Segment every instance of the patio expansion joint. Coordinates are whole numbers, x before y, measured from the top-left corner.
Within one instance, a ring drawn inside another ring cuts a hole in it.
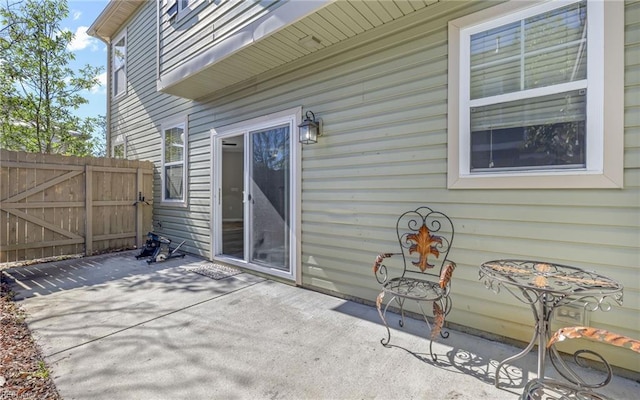
[[[236,289],[189,305],[157,316],[130,326],[126,327],[87,341],[52,353],[44,356],[47,358],[53,357],[66,352],[101,340],[121,333],[148,323],[177,313],[203,304],[239,292],[257,285],[263,283],[267,282],[267,280],[261,280]]]

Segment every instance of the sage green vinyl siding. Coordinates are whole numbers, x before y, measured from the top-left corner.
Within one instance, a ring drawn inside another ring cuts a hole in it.
[[[267,1],[225,0],[217,1],[213,4],[207,0],[196,3],[193,10],[187,13],[180,13],[175,20],[170,21],[166,15],[167,5],[161,6],[161,15],[160,38],[161,43],[160,62],[160,70],[161,74],[169,72],[178,66],[219,43],[244,26],[272,11],[284,2],[279,0]]]
[[[531,308],[518,302],[505,291],[495,295],[478,280],[478,266],[485,261],[500,258],[540,259],[578,266],[610,276],[624,284],[624,304],[609,311],[590,313],[590,324],[640,339],[640,29],[640,1],[625,1],[625,153],[624,189],[570,190],[447,190],[447,21],[495,4],[491,2],[442,2],[397,21],[309,56],[304,62],[286,65],[282,71],[256,76],[256,83],[224,94],[213,94],[207,102],[192,102],[155,91],[155,79],[155,30],[148,22],[155,17],[155,5],[146,4],[129,25],[129,94],[112,105],[113,136],[124,132],[128,137],[128,157],[151,160],[160,168],[160,125],[165,119],[188,115],[188,202],[185,208],[160,205],[160,169],[156,170],[154,214],[155,230],[177,242],[186,240],[183,250],[211,258],[210,129],[295,107],[313,111],[323,122],[323,135],[317,144],[302,147],[301,254],[302,286],[374,302],[379,289],[371,270],[376,254],[398,250],[393,229],[398,214],[425,204],[447,213],[455,224],[456,236],[450,256],[458,265],[453,276],[453,310],[448,320],[456,325],[528,342],[532,331]],[[638,356],[623,349],[606,346],[596,348],[616,365],[639,372]]]
[[[193,148],[194,138],[188,135],[187,186],[187,196],[188,207],[165,206],[161,202],[161,125],[164,121],[190,115],[192,102],[157,92],[155,76],[156,60],[156,26],[148,22],[156,20],[156,3],[147,1],[127,25],[128,45],[128,90],[125,96],[112,102],[111,107],[111,115],[112,139],[119,134],[127,135],[127,157],[153,161],[156,167],[154,173],[154,193],[143,195],[154,199],[153,226],[145,227],[168,237],[176,244],[186,240],[181,249],[194,254],[208,255],[210,202],[209,178],[203,179],[196,163],[193,168],[191,157],[196,157],[203,152],[198,147]],[[202,182],[206,182],[206,189],[204,195],[201,190]]]

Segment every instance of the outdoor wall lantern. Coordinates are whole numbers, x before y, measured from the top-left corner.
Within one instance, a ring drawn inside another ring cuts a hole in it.
[[[305,144],[312,144],[317,143],[317,137],[321,135],[320,128],[320,124],[315,118],[315,114],[311,111],[307,111],[305,115],[304,121],[299,125],[299,139],[300,143]]]

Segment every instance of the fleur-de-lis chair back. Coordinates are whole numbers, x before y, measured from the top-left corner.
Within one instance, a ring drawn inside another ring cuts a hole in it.
[[[432,350],[432,342],[439,335],[446,339],[448,332],[441,331],[446,316],[451,310],[450,290],[452,274],[456,264],[447,258],[454,239],[454,227],[450,218],[442,212],[424,206],[404,213],[397,219],[396,232],[401,253],[380,253],[374,263],[374,273],[378,282],[382,285],[382,291],[378,297],[376,303],[380,315],[387,329],[387,338],[382,339],[382,344],[388,346],[390,339],[390,332],[386,319],[387,308],[395,301],[401,311],[400,327],[404,325],[404,301],[408,299],[416,301],[424,318],[431,330],[430,352],[433,359],[437,359]],[[384,259],[394,256],[402,256],[402,267],[393,269],[385,264]],[[433,327],[423,307],[423,303],[432,303]],[[385,294],[391,295],[383,308]]]

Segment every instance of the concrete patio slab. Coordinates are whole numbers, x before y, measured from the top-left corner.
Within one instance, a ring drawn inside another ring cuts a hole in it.
[[[528,355],[509,368],[511,379],[503,378],[504,386],[498,389],[493,384],[497,363],[521,349],[455,331],[434,345],[437,362],[429,357],[425,322],[410,319],[403,330],[394,329],[390,348],[383,347],[379,342],[386,332],[375,308],[243,273],[220,279],[212,279],[189,270],[210,262],[192,256],[151,264],[135,259],[134,251],[10,269],[3,272],[29,316],[27,321],[43,350],[56,384],[64,399],[459,399],[518,399],[526,381],[535,377],[535,353]],[[614,381],[601,391],[617,399],[635,399],[640,391],[640,383],[614,376]]]

